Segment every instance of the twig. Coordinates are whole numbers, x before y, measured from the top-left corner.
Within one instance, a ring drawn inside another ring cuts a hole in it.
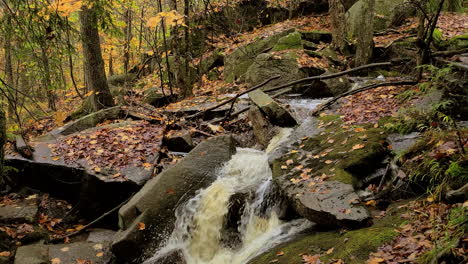
[[[132,194],[130,197],[120,204],[109,211],[106,212],[91,222],[84,226],[80,229],[76,231],[57,238],[52,239],[50,242],[54,243],[55,242],[59,242],[64,239],[79,234],[84,231],[92,225],[103,219],[105,217],[112,213],[121,207],[129,201],[133,196]]]
[[[378,187],[376,191],[377,193],[380,192],[380,191],[382,188],[386,178],[386,176],[390,167],[390,161],[387,165],[387,166],[383,175],[382,176],[381,180]]]
[[[433,52],[432,55],[435,56],[451,56],[459,54],[467,53],[468,52],[468,48],[464,48],[464,49],[455,50],[447,51],[441,51]]]
[[[405,81],[387,82],[374,84],[366,86],[353,90],[343,93],[331,99],[315,109],[311,114],[314,115],[327,108],[341,98],[368,90],[380,87],[389,86],[414,85],[418,83],[417,81],[413,80],[409,81]]]
[[[255,86],[250,89],[245,91],[238,94],[234,97],[223,102],[219,104],[192,115],[186,117],[186,119],[191,119],[197,117],[206,113],[207,112],[211,111],[227,104],[231,102],[236,100],[241,96],[248,93],[258,89],[262,87],[271,81],[280,77],[279,75],[276,75],[261,83]]]

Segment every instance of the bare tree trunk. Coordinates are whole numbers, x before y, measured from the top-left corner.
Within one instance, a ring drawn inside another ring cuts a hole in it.
[[[111,48],[109,55],[108,72],[109,76],[113,76],[114,75],[113,62],[113,48]]]
[[[168,45],[166,37],[166,32],[164,19],[162,19],[161,22],[161,24],[163,39],[165,53],[166,69],[168,76],[168,83],[171,97],[173,95],[173,91],[171,75],[171,70],[169,61]],[[158,0],[159,13],[160,12],[162,12],[162,0]],[[163,81],[161,78],[161,85],[164,86]],[[175,4],[177,3],[174,0]]]
[[[190,37],[189,24],[189,20],[190,0],[184,0],[184,14],[186,27],[184,29],[184,46],[183,55],[184,59],[183,64],[183,69],[181,66],[181,81],[182,97],[186,98],[192,96],[193,94],[192,78],[190,68],[190,63],[191,59],[190,52]]]
[[[4,110],[0,107],[0,193],[6,191],[8,189],[6,177],[4,169],[4,145],[6,142],[6,119]]]
[[[374,22],[375,0],[362,0],[362,7],[360,15],[360,26],[357,32],[357,41],[356,60],[355,62],[356,66],[366,65],[370,62],[373,54],[374,43],[373,39],[374,33]]]
[[[11,36],[12,36],[10,28],[11,22],[11,15],[9,11],[5,10],[5,19],[7,30],[5,31],[7,31],[4,37],[4,55],[5,71],[6,81],[8,85],[13,86],[14,86],[13,64],[12,61],[12,51]],[[14,109],[12,108],[12,104],[8,104],[8,113],[9,117],[13,117]]]
[[[127,8],[124,18],[126,25],[124,29],[125,38],[124,53],[124,72],[128,74],[129,69],[130,57],[130,44],[132,37],[132,12],[131,8]]]
[[[43,69],[43,77],[42,75],[43,81],[44,89],[46,89],[46,93],[48,102],[48,106],[50,110],[56,111],[56,98],[54,90],[53,90],[51,78],[50,67],[49,59],[46,48],[44,43],[42,43],[41,46],[41,57]]]
[[[333,41],[333,45],[343,53],[347,47],[346,39],[348,32],[346,21],[346,10],[344,5],[341,0],[329,0],[329,10],[331,17],[331,22],[333,30],[332,29]]]
[[[93,100],[93,107],[95,111],[108,107],[114,106],[114,102],[107,82],[100,44],[98,28],[98,21],[95,6],[88,8],[87,6],[83,6],[80,13],[81,35],[82,40],[85,70],[85,75],[87,78],[87,84],[90,90],[94,91]]]

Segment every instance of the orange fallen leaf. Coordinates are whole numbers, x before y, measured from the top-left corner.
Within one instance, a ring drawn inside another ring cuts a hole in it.
[[[284,255],[284,251],[279,251],[275,254],[278,256],[283,256]]]
[[[146,229],[146,227],[145,223],[141,222],[139,222],[138,225],[138,229],[141,231]]]
[[[61,262],[62,261],[58,258],[54,258],[52,259],[51,260],[51,264],[60,264]]]
[[[365,147],[365,145],[363,144],[357,144],[353,146],[352,149],[355,150],[361,149]]]
[[[11,254],[11,252],[9,251],[2,251],[4,252],[0,252],[0,256],[5,257],[9,257]]]

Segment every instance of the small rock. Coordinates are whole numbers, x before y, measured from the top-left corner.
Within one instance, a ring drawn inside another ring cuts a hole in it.
[[[168,132],[168,133],[164,138],[163,144],[167,146],[170,151],[181,152],[188,152],[194,148],[194,145],[190,132],[186,130],[174,131],[176,130],[172,130]]]

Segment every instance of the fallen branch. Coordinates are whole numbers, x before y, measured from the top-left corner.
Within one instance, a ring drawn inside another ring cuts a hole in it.
[[[459,69],[464,71],[468,71],[468,65],[460,63],[449,61],[444,59],[436,58],[435,58],[437,61],[451,65]]]
[[[340,72],[326,75],[315,76],[297,80],[278,86],[266,90],[263,92],[270,92],[275,91],[295,85],[299,84],[316,80],[323,80],[330,79],[342,76],[348,74],[360,71],[366,69],[378,67],[391,66],[397,63],[396,61],[394,62],[390,62],[376,63],[365,65]]]
[[[460,54],[467,53],[468,53],[468,48],[464,48],[464,49],[455,50],[447,51],[443,51],[433,52],[432,54],[434,57],[439,56],[447,56],[447,57]]]
[[[80,229],[74,232],[55,238],[50,240],[51,243],[60,242],[64,239],[80,234],[92,225],[96,223],[115,211],[122,207],[125,204],[134,196],[132,194],[131,196],[120,204],[109,211],[106,212],[91,222],[84,226]]]
[[[417,84],[418,82],[414,80],[410,80],[408,81],[404,81],[386,82],[374,84],[366,86],[353,90],[343,93],[329,100],[318,107],[310,114],[315,115],[321,111],[327,108],[337,101],[341,98],[351,95],[355,94],[368,90],[374,89],[379,87],[392,86],[413,85]]]
[[[186,117],[186,119],[191,119],[202,115],[208,112],[218,108],[236,100],[241,96],[248,93],[258,89],[269,83],[271,81],[280,77],[279,75],[276,75],[257,85],[248,90],[245,91],[238,94],[234,97],[223,102],[219,104],[192,115]]]

